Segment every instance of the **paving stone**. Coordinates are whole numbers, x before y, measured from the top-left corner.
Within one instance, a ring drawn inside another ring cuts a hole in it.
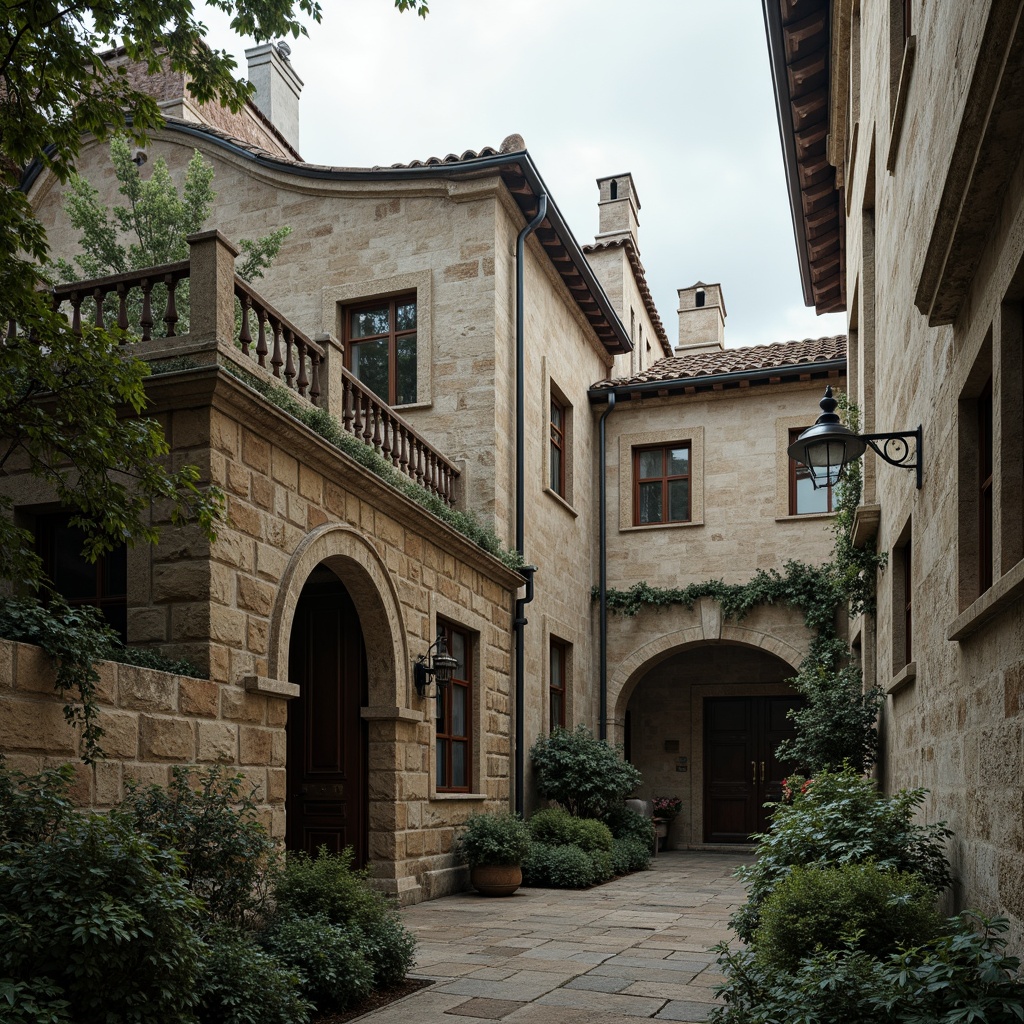
[[[602,992],[620,992],[631,984],[627,979],[608,977],[604,977],[588,974],[573,979],[566,983],[565,988]]]
[[[641,967],[616,965],[607,963],[593,967],[589,973],[599,976],[625,978],[635,981],[643,981],[676,985],[684,984],[696,976],[696,972],[663,970]]]
[[[670,1020],[698,1024],[709,1019],[715,1005],[677,1000],[672,1000],[656,1015],[656,1019]]]
[[[508,1000],[501,1000],[486,998],[472,998],[444,1012],[449,1015],[454,1015],[489,1020],[497,1020],[505,1017],[524,1006],[525,1002]]]
[[[594,992],[563,987],[547,994],[537,1001],[543,1005],[568,1007],[618,1012],[633,1017],[650,1017],[657,1013],[666,1003],[664,999],[624,996],[616,993]]]

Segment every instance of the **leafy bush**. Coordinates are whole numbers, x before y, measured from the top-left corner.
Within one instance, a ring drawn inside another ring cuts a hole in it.
[[[70,1005],[67,1000],[62,998],[62,990],[49,978],[32,977],[27,980],[15,981],[0,977],[0,1019],[6,1024],[74,1024],[69,1014]]]
[[[1007,929],[1006,920],[962,917],[949,920],[941,934],[922,945],[880,959],[849,945],[807,956],[791,971],[781,971],[763,961],[753,950],[730,951],[724,944],[716,947],[726,982],[716,991],[726,1002],[713,1010],[710,1020],[716,1024],[764,1024],[770,1022],[812,1024],[960,1024],[1018,1024],[1024,1017],[1024,985],[1019,974],[1019,959],[1005,955],[1005,941],[999,934]]]
[[[377,988],[392,988],[400,985],[415,961],[416,938],[400,923],[394,913],[390,912],[376,920],[364,923],[361,927],[362,936],[361,947],[373,970],[373,985]]]
[[[865,779],[848,767],[838,772],[819,772],[805,792],[796,791],[792,805],[776,804],[768,834],[760,836],[757,862],[737,873],[748,885],[748,903],[733,915],[731,923],[741,938],[750,942],[759,923],[760,907],[775,887],[796,865],[833,865],[873,861],[879,869],[915,873],[937,893],[952,882],[944,853],[944,839],[951,834],[942,823],[923,825],[913,822],[914,811],[924,800],[924,790],[902,791],[891,798],[880,795],[873,780]]]
[[[587,888],[595,884],[595,866],[592,857],[580,848],[572,845],[551,846],[540,843],[532,843],[522,866],[524,885],[531,886],[574,889]]]
[[[38,843],[47,839],[74,813],[72,805],[66,794],[73,779],[73,771],[70,765],[45,770],[36,776],[27,776],[20,771],[8,769],[0,754],[0,844]]]
[[[875,723],[885,694],[876,686],[864,692],[861,669],[849,663],[850,651],[844,640],[818,637],[812,643],[811,655],[801,664],[799,673],[793,681],[794,688],[808,700],[803,707],[789,712],[798,732],[795,739],[783,742],[777,754],[780,758],[803,766],[812,773],[828,770],[840,770],[845,762],[858,772],[866,772],[876,760],[878,739]]]
[[[258,819],[252,793],[242,793],[243,778],[217,765],[197,771],[181,766],[173,768],[173,780],[166,790],[155,785],[139,791],[131,782],[122,808],[131,814],[137,828],[150,836],[160,847],[177,851],[181,855],[184,877],[191,891],[202,898],[212,920],[241,923],[247,914],[261,905],[266,895],[267,868],[274,859],[275,845]]]
[[[127,815],[113,813],[109,815],[69,815],[52,835],[34,844],[4,844],[0,849],[0,962],[13,985],[43,978],[51,981],[55,999],[69,1002],[68,1016],[78,1024],[105,1024],[109,1021],[138,1022],[182,1020],[196,1001],[194,987],[201,970],[204,948],[194,929],[202,904],[186,888],[175,853],[162,850],[137,833]]]
[[[614,839],[632,839],[644,845],[650,854],[654,854],[656,837],[652,820],[623,806],[617,806],[605,815],[604,819],[610,830]]]
[[[636,871],[646,870],[649,866],[650,852],[645,842],[632,838],[614,839],[611,854],[615,874],[620,875]]]
[[[333,925],[323,916],[279,920],[261,939],[266,951],[300,975],[302,993],[320,1010],[346,1010],[368,996],[373,987],[374,969],[360,947],[362,934],[356,927],[352,931]]]
[[[595,739],[586,727],[581,726],[574,731],[555,729],[550,736],[539,738],[530,751],[538,792],[543,797],[555,800],[577,818],[602,818],[640,784],[642,777],[635,767],[622,759],[616,749],[603,741]]]
[[[529,836],[526,825],[515,815],[506,812],[493,814],[473,814],[467,821],[458,839],[458,852],[472,868],[484,865],[519,865],[528,850]]]
[[[530,836],[536,841],[550,845],[575,845],[588,852],[601,851],[608,852],[612,850],[613,837],[606,824],[596,819],[576,818],[560,808],[551,808],[538,811],[532,816],[528,824]]]
[[[276,874],[274,889],[278,909],[286,916],[323,916],[332,924],[341,926],[358,925],[378,919],[388,908],[385,898],[365,885],[365,872],[352,869],[353,852],[350,847],[337,854],[329,852],[322,846],[315,859],[301,851],[289,852],[284,865]]]
[[[777,969],[793,969],[799,960],[820,950],[859,949],[878,957],[932,938],[939,930],[943,920],[934,907],[935,893],[919,876],[877,869],[872,863],[795,867],[777,886],[761,907],[760,922],[753,941],[760,958]]]
[[[197,990],[200,1005],[197,1013],[199,1024],[307,1024],[313,1005],[301,995],[301,976],[261,949],[247,933],[233,928],[215,927],[207,936],[208,952]]]

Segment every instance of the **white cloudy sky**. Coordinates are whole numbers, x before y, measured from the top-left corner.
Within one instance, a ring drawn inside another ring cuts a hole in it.
[[[521,133],[554,198],[581,244],[592,240],[597,230],[597,177],[632,171],[641,202],[639,243],[650,286],[671,341],[676,340],[676,289],[700,280],[722,283],[727,308],[726,343],[731,347],[844,332],[843,315],[819,316],[803,305],[759,0],[432,0],[428,19],[397,13],[390,0],[323,0],[323,22],[309,27],[309,37],[291,41],[293,66],[305,84],[301,104],[301,152],[307,161],[350,166],[382,165],[500,144],[509,133]],[[235,40],[217,11],[205,14],[212,44],[234,52],[243,70],[245,41]]]

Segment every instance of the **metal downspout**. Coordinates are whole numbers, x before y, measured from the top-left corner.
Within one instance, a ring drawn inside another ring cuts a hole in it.
[[[546,216],[549,198],[542,192],[538,197],[537,215],[518,233],[516,245],[516,518],[515,527],[516,549],[525,562],[524,539],[525,509],[525,462],[524,439],[525,431],[524,278],[525,243],[528,236],[535,231]],[[517,814],[522,815],[524,810],[524,718],[525,710],[524,687],[524,628],[527,624],[524,607],[533,600],[535,566],[524,565],[521,571],[527,580],[525,597],[516,599],[513,626],[516,638],[515,657],[515,690],[514,807]]]
[[[605,421],[616,406],[616,394],[612,391],[608,396],[607,408],[602,414],[599,421],[599,459],[600,463],[599,486],[599,692],[600,699],[599,718],[599,739],[607,740],[607,555],[606,544],[607,540],[606,449],[606,436]]]

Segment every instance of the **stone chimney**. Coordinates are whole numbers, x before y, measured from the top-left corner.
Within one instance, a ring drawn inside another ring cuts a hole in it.
[[[678,289],[679,305],[679,338],[676,354],[686,354],[701,350],[713,351],[724,349],[724,325],[726,312],[721,286],[717,284],[707,284],[699,281],[689,288]]]
[[[245,50],[248,66],[247,77],[256,90],[252,98],[254,103],[295,150],[299,151],[299,99],[303,83],[293,69],[289,59],[290,47],[284,42],[276,44],[268,43]]]
[[[596,180],[599,190],[599,232],[596,237],[597,243],[629,238],[638,246],[638,216],[640,204],[631,174],[629,172]]]

